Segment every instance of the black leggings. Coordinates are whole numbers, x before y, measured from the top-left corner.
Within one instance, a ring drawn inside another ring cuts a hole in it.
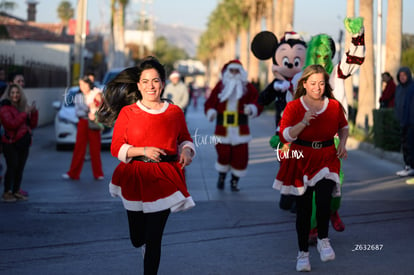
[[[170,209],[153,213],[144,213],[141,211],[127,211],[129,225],[130,237],[131,241],[134,247],[139,247],[145,244],[144,269],[144,275],[153,275],[157,274],[160,261],[162,236],[170,211]]]
[[[7,166],[4,181],[4,192],[10,191],[13,193],[17,193],[20,189],[25,165],[28,158],[29,152],[29,146],[23,148],[19,148],[14,144],[3,143],[3,152],[6,162]]]
[[[316,214],[318,237],[320,239],[327,238],[328,234],[330,213],[330,208],[333,188],[335,184],[334,181],[327,179],[319,180],[314,187],[307,187],[306,192],[301,196],[297,196],[296,202],[297,206],[296,227],[297,235],[298,239],[299,251],[308,252],[308,242],[311,224],[312,206],[313,192],[315,191],[316,210]]]

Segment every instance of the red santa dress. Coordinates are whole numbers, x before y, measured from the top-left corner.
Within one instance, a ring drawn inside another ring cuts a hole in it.
[[[334,143],[329,146],[320,148],[317,146],[313,147],[300,145],[294,143],[295,139],[289,136],[289,128],[299,123],[303,118],[305,113],[308,109],[302,97],[288,103],[285,109],[281,122],[281,142],[286,143],[292,142],[289,151],[285,153],[277,151],[278,157],[283,158],[281,165],[273,185],[273,189],[278,189],[283,194],[288,194],[300,196],[305,193],[307,186],[313,186],[319,181],[324,178],[332,180],[336,183],[332,195],[336,197],[340,196],[340,181],[339,177],[340,163]],[[311,142],[332,140],[339,130],[349,126],[342,108],[338,101],[332,99],[324,98],[324,107],[317,113],[317,117],[311,120],[309,125],[298,135],[297,139]]]
[[[188,209],[196,205],[195,204],[186,187],[184,172],[178,161],[168,162],[161,162],[157,163],[138,161],[125,157],[129,147],[140,147],[151,146],[161,148],[169,155],[178,155],[183,148],[189,147],[195,152],[194,145],[186,124],[183,111],[177,106],[164,102],[163,108],[159,110],[147,109],[139,100],[136,104],[128,105],[121,110],[114,127],[111,149],[112,155],[121,161],[114,171],[109,188],[111,195],[121,197],[125,209],[133,211],[142,211],[146,213],[156,212],[168,209],[175,212]]]

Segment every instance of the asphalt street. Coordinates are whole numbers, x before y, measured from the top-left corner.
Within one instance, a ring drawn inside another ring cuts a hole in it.
[[[267,113],[249,121],[254,139],[249,143],[250,157],[247,176],[240,180],[241,192],[231,193],[228,178],[225,190],[221,191],[216,188],[217,173],[214,168],[216,156],[213,135],[214,124],[207,121],[199,104],[198,108],[190,107],[187,114],[188,126],[197,147],[197,154],[192,164],[186,170],[188,188],[196,203],[196,207],[185,212],[171,214],[165,230],[159,274],[226,274],[296,274],[295,268],[297,251],[294,214],[278,209],[279,193],[271,187],[279,166],[274,152],[270,147],[268,141],[273,132],[273,114]],[[72,151],[55,151],[53,124],[35,130],[33,144],[25,170],[22,188],[30,193],[28,202],[0,203],[0,274],[142,274],[142,252],[132,247],[129,240],[126,213],[119,199],[113,198],[108,194],[108,184],[113,170],[118,162],[107,150],[102,151],[105,181],[96,181],[92,177],[90,162],[85,162],[80,181],[64,181],[60,176],[69,168]],[[316,274],[414,274],[413,248],[414,244],[414,186],[405,184],[405,179],[394,176],[396,171],[402,168],[401,155],[388,153],[351,140],[349,144],[349,157],[344,162],[345,181],[343,187],[343,197],[340,212],[346,227],[345,232],[337,232],[330,228],[330,239],[337,256],[334,261],[322,263],[314,246],[310,248],[312,272]]]

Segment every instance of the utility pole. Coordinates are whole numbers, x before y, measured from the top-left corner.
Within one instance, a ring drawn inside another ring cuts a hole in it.
[[[76,19],[76,31],[74,37],[74,58],[72,76],[72,85],[77,85],[79,78],[83,75],[84,71],[84,51],[86,39],[87,15],[87,0],[78,0],[77,6]]]
[[[381,80],[382,70],[382,0],[378,0],[377,3],[378,8],[377,9],[377,26],[376,57],[376,62],[375,66],[376,70],[375,79],[375,107],[379,109],[379,99],[381,95],[382,89],[382,78]]]

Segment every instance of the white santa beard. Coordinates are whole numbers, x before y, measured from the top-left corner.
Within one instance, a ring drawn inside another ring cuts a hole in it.
[[[226,101],[235,91],[236,94],[236,98],[238,99],[242,97],[243,93],[243,89],[244,89],[242,80],[237,77],[228,77],[223,79],[223,87],[224,85],[222,92],[219,94],[220,102]]]

